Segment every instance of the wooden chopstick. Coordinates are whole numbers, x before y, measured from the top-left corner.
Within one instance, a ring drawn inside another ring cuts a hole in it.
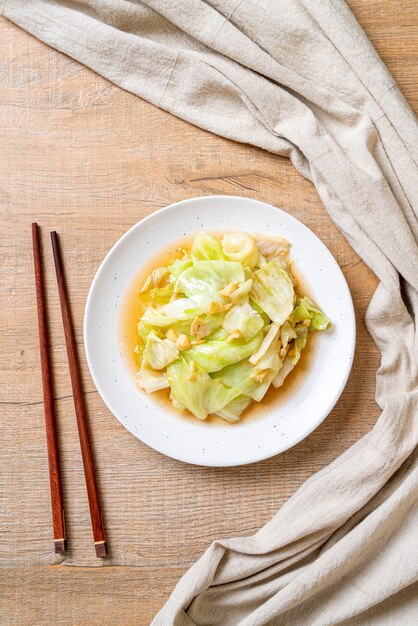
[[[54,404],[47,326],[40,246],[38,224],[32,223],[32,235],[36,293],[41,366],[44,404],[45,422],[49,471],[53,526],[54,548],[56,553],[63,553],[66,549],[66,538],[63,496],[61,480],[60,464]]]
[[[107,555],[107,551],[105,535],[101,512],[88,431],[85,407],[83,398],[75,340],[63,268],[57,233],[53,231],[51,237],[61,309],[73,394],[79,437],[88,496],[96,556],[102,558]]]

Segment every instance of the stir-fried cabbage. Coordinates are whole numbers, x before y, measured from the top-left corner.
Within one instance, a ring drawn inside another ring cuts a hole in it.
[[[181,259],[176,259],[168,268],[171,276],[174,280],[178,278],[184,271],[193,265],[193,259],[188,255]]]
[[[183,293],[198,306],[205,310],[210,312],[210,307],[211,303],[215,303],[226,304],[226,299],[220,293],[225,286],[229,283],[235,281],[239,283],[244,282],[244,271],[242,266],[239,262],[221,261],[195,260],[192,266],[181,273],[177,280]]]
[[[152,393],[159,390],[164,389],[169,387],[169,384],[166,372],[164,371],[158,371],[146,366],[145,362],[142,362],[138,376],[138,380],[140,387],[144,389],[148,393]]]
[[[188,355],[197,365],[201,372],[215,372],[232,363],[235,363],[249,356],[255,352],[263,339],[263,333],[260,331],[247,342],[244,340],[235,340],[229,341],[229,335],[225,332],[223,338],[220,332],[216,337],[208,337],[207,340],[197,345],[192,346],[188,351]]]
[[[252,400],[250,397],[243,395],[239,395],[233,400],[216,413],[219,416],[230,422],[238,422],[240,419],[244,411],[252,404]]]
[[[252,308],[248,302],[238,305],[234,305],[226,314],[222,325],[224,329],[230,333],[237,331],[237,339],[242,338],[247,341],[251,339],[265,326],[263,318]]]
[[[253,274],[253,282],[251,294],[253,299],[259,306],[270,318],[274,322],[278,325],[282,325],[293,311],[295,294],[292,280],[289,274],[283,267],[280,261],[275,260],[268,263]]]
[[[249,266],[250,268],[254,268],[258,261],[259,255],[255,240],[248,234],[241,232],[239,233],[226,233],[223,238],[221,244],[222,244],[222,248],[227,258],[233,261],[238,261],[245,265]]]
[[[180,321],[191,319],[200,313],[201,309],[195,305],[193,301],[187,298],[180,298],[162,306],[159,308],[148,308],[143,315],[140,321],[152,327],[168,327]]]
[[[296,333],[296,337],[293,343],[292,348],[287,350],[287,354],[284,358],[282,366],[277,374],[272,381],[274,386],[277,388],[283,385],[285,379],[294,368],[300,359],[301,353],[306,344],[308,337],[308,327],[298,323],[295,328]]]
[[[308,296],[296,292],[288,258],[289,243],[281,238],[255,238],[246,233],[225,233],[222,238],[200,231],[195,237],[190,250],[182,249],[178,258],[165,267],[158,267],[151,272],[140,289],[140,299],[143,311],[138,323],[138,344],[135,350],[139,364],[138,383],[145,392],[150,393],[167,388],[174,408],[179,411],[187,410],[201,421],[213,413],[230,422],[237,422],[252,403],[262,401],[271,384],[279,388],[297,364],[312,332],[330,327],[330,320]]]
[[[192,257],[198,260],[227,260],[223,252],[221,244],[218,239],[209,234],[202,231],[199,231],[195,237],[193,243],[191,250]]]
[[[312,301],[309,297],[306,296],[301,298],[297,297],[297,302],[294,310],[292,314],[292,320],[303,322],[308,319],[311,330],[326,330],[330,324],[330,320]]]
[[[143,363],[155,370],[162,370],[169,364],[174,361],[179,357],[179,350],[175,342],[169,339],[161,339],[153,330],[148,334],[144,352],[143,350],[142,357]]]
[[[183,406],[199,419],[205,419],[209,414],[217,412],[226,406],[240,394],[239,390],[225,386],[219,381],[212,378],[206,373],[196,372],[192,378],[190,376],[190,365],[183,359],[179,359],[167,367],[167,376],[171,391],[172,396]]]

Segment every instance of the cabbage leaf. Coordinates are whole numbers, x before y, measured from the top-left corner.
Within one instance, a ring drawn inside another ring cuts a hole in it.
[[[209,414],[219,412],[240,394],[239,390],[227,387],[220,381],[212,379],[207,373],[197,372],[192,374],[188,363],[185,359],[181,359],[174,362],[167,367],[167,376],[172,395],[178,403],[186,408],[199,419],[205,419]]]
[[[310,320],[309,330],[326,330],[330,325],[330,320],[313,302],[309,297],[306,296],[298,299],[298,303],[291,316],[298,321],[302,321],[306,319]]]
[[[188,255],[181,259],[176,259],[168,268],[171,276],[176,279],[187,269],[193,265],[193,260],[191,256]]]
[[[253,402],[251,398],[247,396],[243,395],[239,395],[222,409],[217,411],[217,415],[225,419],[230,422],[237,422],[241,419],[242,414],[249,406]]]
[[[157,371],[150,368],[142,361],[139,373],[138,374],[138,382],[141,387],[148,393],[152,393],[159,390],[169,387],[169,382],[165,371]]]
[[[241,337],[246,341],[250,340],[255,335],[263,328],[265,324],[263,319],[247,302],[243,304],[233,306],[226,314],[222,325],[225,330],[230,333],[234,331],[239,331]]]
[[[215,372],[233,363],[236,363],[248,357],[256,351],[263,339],[263,335],[262,331],[258,332],[252,339],[247,342],[243,341],[235,341],[229,342],[224,335],[225,331],[222,333],[215,333],[208,338],[205,342],[194,346],[187,351],[187,357],[194,361],[202,372]]]
[[[284,269],[279,261],[275,260],[268,263],[260,269],[254,272],[251,296],[260,307],[269,317],[274,322],[279,326],[283,324],[292,312],[294,305],[294,289],[292,281],[287,271]]]
[[[194,259],[201,260],[227,260],[223,252],[220,242],[216,238],[209,234],[202,231],[199,231],[195,236],[191,250],[191,254]]]
[[[228,259],[232,261],[237,261],[252,268],[257,264],[259,255],[256,243],[252,237],[246,233],[240,232],[225,233],[221,243],[223,251]]]
[[[155,370],[162,370],[169,364],[178,358],[179,352],[176,343],[168,339],[162,339],[158,337],[154,331],[151,331],[147,337],[145,348],[142,355],[143,363]]]
[[[228,366],[214,374],[213,377],[221,381],[228,386],[240,389],[242,394],[250,397],[257,402],[261,401],[279,370],[281,363],[277,353],[278,344],[276,340],[276,343],[271,345],[269,349],[257,365],[253,366],[248,359],[242,361]]]
[[[196,306],[194,302],[187,298],[180,298],[162,306],[159,308],[150,308],[146,310],[141,319],[141,322],[149,326],[158,327],[167,327],[172,325],[179,321],[190,320],[203,311],[200,308]]]
[[[237,262],[225,261],[211,261],[204,260],[200,261],[194,261],[193,266],[187,269],[179,275],[178,280],[180,287],[186,296],[198,307],[208,312],[211,302],[225,303],[226,301],[219,293],[222,288],[227,284],[233,281],[244,282],[245,275],[244,270],[241,264]]]
[[[308,327],[298,323],[295,328],[296,336],[283,361],[283,363],[277,374],[272,381],[273,385],[277,388],[283,385],[285,379],[294,368],[300,359],[301,353],[306,344],[308,336]]]

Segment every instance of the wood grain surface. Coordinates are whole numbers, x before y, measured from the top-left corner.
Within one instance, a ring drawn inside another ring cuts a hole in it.
[[[0,306],[0,412],[2,440],[0,491],[0,622],[6,626],[33,624],[52,625],[148,625],[181,575],[215,538],[254,533],[312,473],[326,465],[372,427],[380,413],[374,401],[374,380],[380,358],[363,324],[365,310],[376,285],[376,279],[357,257],[327,215],[313,186],[298,174],[288,160],[210,135],[123,91],[82,66],[34,39],[4,19],[0,19],[0,210],[1,225]],[[328,245],[344,271],[353,295],[358,323],[357,350],[352,374],[340,401],[321,427],[296,447],[273,459],[241,468],[216,469],[193,467],[168,459],[140,443],[114,419],[98,396],[87,369],[83,351],[82,318],[89,285],[106,251],[133,223],[162,206],[188,197],[218,193],[250,196],[283,208],[305,223]],[[55,391],[69,550],[64,558],[53,553],[52,533],[30,228],[32,220],[41,224],[46,272],[47,308],[50,322]],[[95,558],[59,305],[48,231],[56,229],[61,235],[96,467],[110,554],[104,563]],[[418,3],[414,0],[349,0],[350,5],[415,111],[418,111]]]

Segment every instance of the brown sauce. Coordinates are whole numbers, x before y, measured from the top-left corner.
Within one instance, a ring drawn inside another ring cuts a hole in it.
[[[182,258],[181,249],[190,249],[194,236],[181,238],[151,257],[148,261],[141,266],[122,302],[120,314],[120,340],[123,354],[128,367],[135,378],[139,368],[138,358],[134,350],[138,343],[137,324],[147,304],[147,298],[140,291],[146,279],[153,269],[171,264],[176,258]],[[294,370],[287,376],[283,385],[277,389],[271,385],[269,389],[261,402],[254,402],[244,413],[238,424],[260,418],[272,410],[284,404],[301,385],[308,372],[314,356],[317,339],[317,332],[309,335],[308,341]],[[196,418],[187,411],[179,412],[174,410],[169,399],[169,389],[164,389],[149,395],[157,404],[172,412],[181,419],[191,420],[201,424],[224,426],[228,425],[233,427],[235,423],[230,423],[216,415],[209,415],[204,422]],[[310,296],[310,290],[297,268],[292,264],[292,273],[296,281],[295,289],[297,293]],[[256,240],[268,238],[255,234],[251,234]],[[214,236],[221,237],[221,233],[211,232]]]

